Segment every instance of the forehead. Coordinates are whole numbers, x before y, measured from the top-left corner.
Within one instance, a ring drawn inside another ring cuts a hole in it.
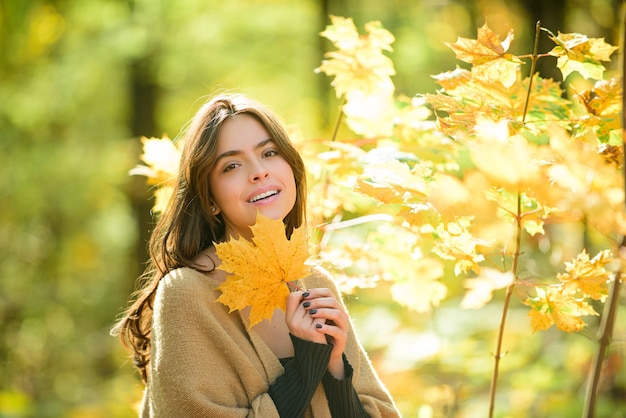
[[[218,136],[218,151],[224,151],[228,149],[236,149],[248,146],[254,146],[260,142],[271,138],[266,128],[254,116],[247,114],[240,114],[231,117],[224,122],[220,128]]]

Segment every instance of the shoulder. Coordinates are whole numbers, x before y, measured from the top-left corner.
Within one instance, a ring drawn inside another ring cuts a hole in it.
[[[206,273],[186,267],[182,267],[171,271],[162,278],[157,289],[157,299],[176,299],[180,297],[185,298],[192,296],[196,297],[200,295],[207,296],[212,299],[211,295],[215,294],[215,289],[221,281],[221,271],[216,270]]]
[[[157,289],[154,302],[153,325],[157,328],[176,327],[180,330],[187,330],[201,325],[206,328],[223,327],[228,321],[228,307],[216,301],[221,293],[216,288],[220,283],[218,278],[222,272],[216,271],[205,273],[186,267],[173,270],[162,278]]]

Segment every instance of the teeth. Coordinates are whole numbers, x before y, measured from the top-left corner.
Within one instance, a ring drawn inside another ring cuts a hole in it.
[[[256,196],[249,200],[250,203],[253,203],[264,198],[277,194],[279,192],[276,190],[272,190],[265,192]]]

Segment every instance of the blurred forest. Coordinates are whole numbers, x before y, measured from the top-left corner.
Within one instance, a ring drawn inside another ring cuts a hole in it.
[[[0,0],[0,418],[27,417],[110,418],[135,417],[142,386],[119,342],[108,334],[146,263],[146,242],[151,225],[151,192],[144,179],[127,175],[141,155],[140,136],[176,135],[208,95],[224,90],[241,91],[269,105],[304,138],[330,138],[337,115],[338,102],[326,76],[315,72],[330,44],[319,36],[332,15],[352,17],[358,26],[377,19],[396,36],[392,57],[398,74],[393,79],[397,90],[409,96],[436,90],[432,75],[453,69],[458,63],[443,42],[454,42],[458,36],[473,38],[485,19],[497,34],[514,27],[516,36],[511,52],[531,51],[536,20],[554,32],[579,32],[618,45],[618,0],[429,0],[291,0],[234,0],[221,2],[197,0]],[[405,417],[483,417],[492,364],[493,336],[501,308],[495,304],[478,311],[462,311],[458,305],[463,289],[458,285],[435,312],[420,315],[397,306],[384,289],[361,289],[347,299],[363,342]],[[524,307],[512,307],[507,344],[511,349],[502,366],[503,417],[572,417],[580,414],[585,382],[593,351],[593,323],[584,333],[569,335],[552,330],[532,335]],[[624,370],[626,324],[623,297],[614,342],[602,384],[598,409],[598,417],[626,417],[626,374]],[[546,77],[560,77],[549,72],[553,65],[538,69]]]

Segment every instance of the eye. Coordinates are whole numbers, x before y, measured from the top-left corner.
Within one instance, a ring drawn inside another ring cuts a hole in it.
[[[240,165],[236,163],[229,163],[223,168],[223,172],[228,172],[238,167]]]
[[[276,149],[272,148],[267,148],[269,149],[264,150],[262,156],[265,158],[272,157],[278,155],[279,155],[279,153]]]

